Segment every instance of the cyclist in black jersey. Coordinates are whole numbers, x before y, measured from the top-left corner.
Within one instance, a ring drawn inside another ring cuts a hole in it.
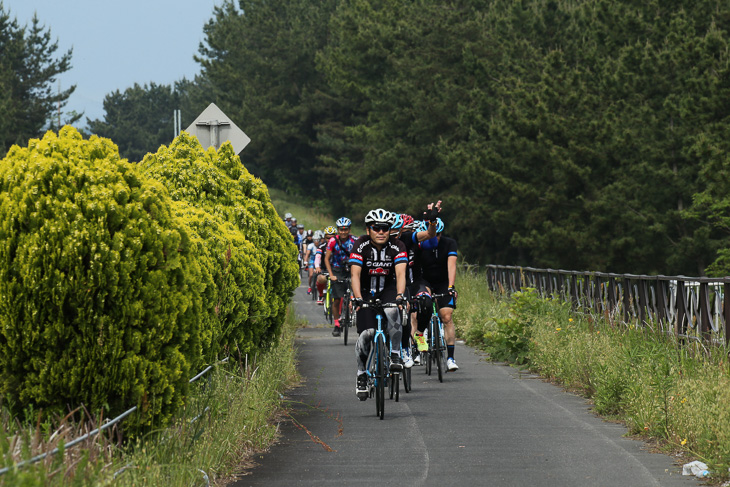
[[[363,302],[370,302],[378,298],[382,303],[395,303],[401,306],[405,303],[404,297],[405,287],[405,272],[407,264],[407,255],[405,247],[399,240],[390,237],[390,229],[395,219],[394,214],[382,209],[369,211],[365,219],[367,234],[357,239],[350,254],[351,278],[353,306],[357,312],[357,329],[360,334],[356,344],[357,380],[356,392],[361,401],[368,397],[366,364],[377,326],[376,313],[372,308],[361,308]],[[391,371],[399,371],[403,369],[403,363],[400,352],[402,330],[398,308],[385,308],[384,313],[387,320],[387,330],[390,338],[391,350]]]
[[[444,327],[444,332],[447,349],[447,369],[450,373],[459,369],[454,359],[455,339],[455,332],[452,314],[456,306],[457,294],[455,288],[456,267],[457,259],[457,242],[453,239],[443,236],[444,224],[439,217],[436,221],[436,236],[435,241],[425,241],[418,245],[417,256],[421,269],[421,278],[414,286],[416,290],[416,296],[422,296],[424,310],[419,310],[418,321],[418,331],[416,335],[417,343],[427,325],[432,305],[430,294],[438,294],[447,296],[437,299],[437,305],[439,315]]]
[[[424,231],[418,231],[414,221],[410,215],[400,214],[401,224],[400,229],[393,235],[400,239],[406,248],[408,256],[408,266],[406,270],[406,294],[409,298],[414,295],[415,291],[414,285],[420,278],[420,265],[417,261],[416,256],[416,250],[419,243],[434,238],[436,234],[436,226],[430,226]],[[411,367],[414,363],[414,355],[411,351],[410,346],[410,339],[414,335],[416,327],[415,308],[409,315],[409,319],[407,323],[403,323],[402,352],[405,367]],[[437,215],[441,208],[441,200],[436,203],[430,203],[427,207],[426,213]]]

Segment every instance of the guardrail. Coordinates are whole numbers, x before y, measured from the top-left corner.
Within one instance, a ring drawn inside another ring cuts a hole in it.
[[[103,426],[81,436],[64,445],[64,451],[79,444],[83,441],[94,436],[127,418],[130,414],[137,410],[136,405],[130,409],[124,412],[115,418],[106,422]],[[55,455],[61,451],[58,447],[52,450],[35,456],[27,460],[18,463],[10,467],[0,468],[0,476],[8,472],[12,469],[20,468],[37,462],[49,456]],[[205,375],[216,366],[227,362],[230,358],[227,357],[209,366],[189,380],[189,383],[193,383]],[[189,421],[192,423],[196,421],[206,413],[209,409],[207,406],[202,412]]]
[[[730,298],[730,278],[717,278],[674,276],[656,276],[573,271],[497,265],[487,265],[487,284],[492,291],[510,294],[527,287],[536,289],[540,296],[558,298],[571,302],[574,308],[582,308],[613,319],[619,319],[626,323],[657,324],[665,331],[670,331],[679,337],[687,337],[690,330],[694,331],[698,338],[709,341],[723,341],[726,345],[730,337]]]

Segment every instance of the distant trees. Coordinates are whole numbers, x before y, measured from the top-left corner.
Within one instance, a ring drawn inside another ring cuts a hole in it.
[[[304,1],[228,0],[217,8],[204,30],[206,38],[198,53],[202,74],[187,87],[207,103],[214,101],[253,138],[243,155],[246,166],[267,183],[306,197],[329,200],[333,209],[358,219],[374,205],[414,213],[424,202],[443,198],[447,232],[457,238],[470,261],[637,273],[696,274],[730,272],[730,205],[728,175],[730,141],[730,8],[713,0],[632,2],[627,0],[414,0],[347,0]],[[174,92],[151,86],[112,95],[106,128],[124,125],[110,107],[119,107],[126,117],[135,110],[123,108],[132,99],[151,114],[156,129],[164,125],[150,96],[163,100]],[[130,129],[102,133],[118,142],[122,153],[133,160],[159,143]],[[144,142],[135,156],[126,145],[125,137]],[[726,254],[727,265],[713,261]]]
[[[174,127],[173,114],[176,109],[182,110],[183,127],[187,127],[208,104],[199,96],[203,84],[201,80],[193,81],[184,79],[171,85],[159,85],[153,82],[148,85],[141,86],[136,83],[122,92],[118,90],[107,95],[104,100],[105,119],[86,120],[91,132],[100,136],[112,139],[118,146],[121,155],[131,161],[140,162],[147,153],[154,152],[163,144],[169,144],[174,136]]]
[[[69,70],[71,66],[71,50],[57,58],[58,43],[51,40],[51,31],[38,24],[39,20],[35,16],[29,26],[20,26],[0,1],[0,114],[0,157],[4,156],[12,144],[25,145],[30,138],[40,136],[44,127],[53,126],[53,116],[56,111],[65,106],[68,99],[75,89],[75,85],[60,92],[54,84],[57,76]],[[65,122],[72,123],[78,120],[82,115],[72,113],[66,115]]]

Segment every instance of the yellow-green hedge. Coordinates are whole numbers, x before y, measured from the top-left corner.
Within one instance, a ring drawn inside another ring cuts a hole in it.
[[[230,147],[205,152],[196,140],[184,134],[171,145],[146,158],[140,167],[120,158],[115,144],[97,136],[85,141],[75,129],[66,126],[57,135],[49,131],[42,139],[32,139],[26,148],[14,146],[0,165],[0,393],[17,411],[28,406],[61,413],[82,404],[93,411],[106,406],[112,415],[135,404],[142,408],[141,424],[163,424],[183,401],[189,377],[227,346],[249,351],[265,346],[279,332],[285,309],[297,281],[295,252],[289,235],[270,202],[266,187],[245,170]]]

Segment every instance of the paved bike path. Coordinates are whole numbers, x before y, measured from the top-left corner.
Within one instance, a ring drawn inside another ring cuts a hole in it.
[[[298,331],[299,369],[306,381],[287,395],[294,408],[293,420],[281,423],[282,440],[268,452],[255,459],[259,465],[233,485],[237,487],[283,485],[307,486],[336,485],[409,485],[574,486],[677,486],[700,485],[694,479],[681,476],[681,468],[668,456],[649,452],[644,443],[622,437],[627,430],[622,425],[605,422],[591,413],[585,400],[530,375],[519,374],[514,368],[486,362],[480,353],[458,343],[455,354],[461,370],[447,374],[440,384],[435,372],[426,377],[424,367],[413,367],[413,391],[396,401],[385,398],[385,420],[376,418],[374,398],[361,402],[355,397],[354,333],[347,347],[340,338],[331,337],[331,329],[323,326],[322,309],[307,297],[305,288],[299,287],[294,297],[298,313],[308,319],[311,325]]]

